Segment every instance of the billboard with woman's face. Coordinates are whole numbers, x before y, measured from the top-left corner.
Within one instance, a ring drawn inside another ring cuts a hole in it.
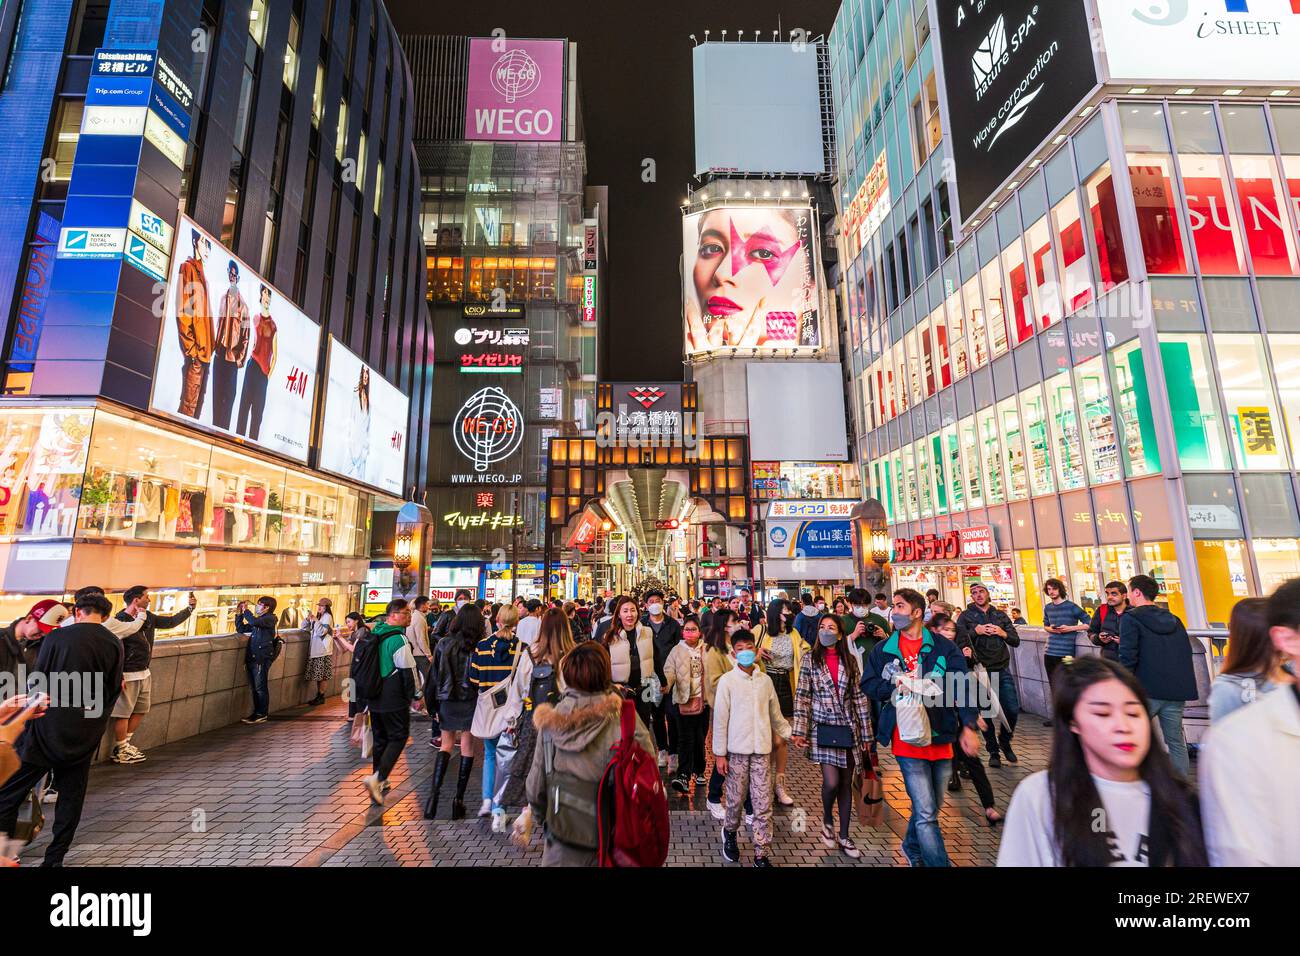
[[[329,342],[328,376],[320,449],[320,467],[395,495],[402,494],[406,449],[406,433],[410,399],[331,336]]]
[[[694,354],[735,347],[775,350],[814,349],[821,345],[814,217],[809,207],[740,206],[716,208],[684,217],[684,293],[687,354]]]

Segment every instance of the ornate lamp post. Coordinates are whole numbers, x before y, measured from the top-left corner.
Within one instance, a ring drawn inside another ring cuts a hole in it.
[[[892,551],[892,540],[889,534],[887,514],[883,505],[877,499],[870,499],[858,505],[852,513],[853,544],[859,586],[869,590],[873,595],[886,589],[887,567]]]

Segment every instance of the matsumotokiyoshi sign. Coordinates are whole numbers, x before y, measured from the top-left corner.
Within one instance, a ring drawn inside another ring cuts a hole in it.
[[[1085,0],[938,0],[931,4],[931,16],[940,41],[947,128],[950,132],[961,221],[966,222],[1098,85]]]
[[[1114,82],[1141,81],[1173,81],[1195,83],[1300,83],[1300,1],[1286,0],[1097,0],[1109,77]]]

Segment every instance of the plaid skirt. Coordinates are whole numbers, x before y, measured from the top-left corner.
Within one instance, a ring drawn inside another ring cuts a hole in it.
[[[810,727],[809,743],[807,752],[810,760],[820,765],[829,765],[847,769],[850,749],[824,747],[818,746],[816,734],[817,725],[814,721]]]

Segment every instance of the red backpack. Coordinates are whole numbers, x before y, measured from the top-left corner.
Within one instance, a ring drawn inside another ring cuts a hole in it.
[[[621,741],[613,747],[613,755],[602,776],[598,792],[598,820],[602,821],[599,854],[600,865],[604,867],[662,867],[667,857],[670,829],[667,797],[655,758],[635,741],[636,713],[634,700],[623,700],[621,712]]]

